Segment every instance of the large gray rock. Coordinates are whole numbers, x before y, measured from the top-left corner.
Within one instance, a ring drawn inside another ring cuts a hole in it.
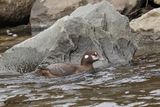
[[[105,1],[98,3],[94,5],[90,4],[89,4],[85,6],[80,7],[74,11],[71,15],[71,16],[76,17],[81,17],[88,21],[92,26],[99,28],[105,31],[110,33],[113,37],[113,40],[118,40],[115,38],[119,38],[123,37],[127,39],[129,39],[132,37],[129,35],[131,32],[131,31],[129,27],[129,21],[127,17],[123,15],[122,15],[117,11],[115,9],[109,2]]]
[[[93,65],[97,67],[102,66],[106,66],[109,64],[128,64],[132,59],[132,57],[135,51],[135,47],[131,40],[132,40],[131,34],[128,24],[128,19],[115,10],[112,5],[105,1],[104,1],[94,5],[89,4],[88,6],[81,7],[76,10],[69,16],[64,17],[60,19],[53,25],[49,28],[32,38],[25,41],[13,47],[5,52],[0,60],[0,71],[10,71],[29,72],[35,69],[39,64],[39,67],[45,67],[47,64],[61,62],[68,62],[76,64],[80,63],[81,56],[83,55],[85,51],[90,50],[97,50],[101,57],[102,55],[106,60],[102,62],[98,62]]]
[[[14,26],[22,24],[25,24],[29,22],[29,19],[31,8],[35,0],[0,0],[0,27],[9,26]]]
[[[31,11],[31,15],[30,19],[32,30],[32,35],[34,35],[43,30],[54,24],[56,20],[57,21],[60,18],[65,17],[63,16],[68,15],[76,9],[74,8],[80,7],[78,6],[83,5],[87,3],[87,0],[85,3],[84,0],[60,0],[62,1],[56,0],[36,0],[36,1],[33,6]]]
[[[61,0],[61,2],[58,1],[60,0],[36,0],[31,11],[30,24],[31,22],[32,31],[32,35],[34,35],[54,24],[58,19],[64,17],[65,15],[69,15],[72,12],[77,8],[80,6],[85,5],[88,3],[94,4],[103,0]],[[121,13],[130,17],[134,16],[140,11],[136,11],[138,10],[142,7],[143,3],[144,0],[105,0],[111,3],[116,9],[118,11]]]

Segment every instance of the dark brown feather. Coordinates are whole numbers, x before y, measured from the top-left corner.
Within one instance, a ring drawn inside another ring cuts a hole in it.
[[[51,64],[44,69],[37,69],[35,72],[39,75],[40,75],[48,77],[66,76],[69,75],[77,73],[85,72],[88,71],[93,70],[93,66],[92,64],[96,61],[98,60],[93,60],[92,56],[98,57],[99,58],[98,54],[94,54],[97,52],[93,51],[87,51],[83,56],[81,60],[81,65],[77,66],[79,65],[75,65],[62,63]],[[88,58],[85,58],[85,55],[88,55]]]

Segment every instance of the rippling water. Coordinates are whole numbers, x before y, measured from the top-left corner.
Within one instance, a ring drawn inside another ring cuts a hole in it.
[[[19,37],[14,37],[5,35],[1,35],[0,33],[0,53],[2,53],[6,50],[13,46],[14,45],[19,43],[25,40],[26,39],[32,37],[29,35],[22,35],[24,36],[20,35]],[[0,31],[1,31],[1,30],[0,29]]]
[[[97,72],[93,74],[82,74],[50,79],[49,78],[32,76],[32,74],[27,74],[20,76],[5,76],[7,77],[1,76],[0,79],[0,106],[13,107],[52,107],[74,107],[78,106],[93,107],[160,107],[160,54],[151,54],[153,55],[143,56],[137,57],[134,64],[126,66],[105,68],[96,70]]]

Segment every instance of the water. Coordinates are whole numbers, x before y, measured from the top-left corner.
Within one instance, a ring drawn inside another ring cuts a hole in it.
[[[146,56],[141,56],[137,57],[132,65],[123,66],[119,67],[113,67],[97,69],[95,74],[83,74],[73,75],[65,77],[53,78],[37,77],[31,74],[27,74],[20,76],[8,76],[4,77],[4,76],[0,77],[0,106],[13,107],[70,107],[74,107],[78,106],[85,107],[160,107],[160,54],[154,54]]]
[[[24,36],[19,35],[19,37],[16,37],[8,36],[5,34],[1,35],[3,34],[0,34],[0,53],[1,53],[8,49],[14,45],[19,43],[25,40],[26,39],[32,37],[29,35],[22,35]]]
[[[80,74],[57,78],[53,78],[37,77],[32,74],[26,74],[19,76],[4,76],[0,75],[0,106],[11,107],[71,107],[75,107],[79,106],[84,107],[160,107],[160,54],[150,54],[152,55],[142,56],[136,57],[134,63],[130,65],[123,66],[117,67],[113,67],[96,69],[96,73],[92,74]],[[30,37],[29,35],[24,36],[12,37],[4,35],[0,35],[0,53],[14,45]]]

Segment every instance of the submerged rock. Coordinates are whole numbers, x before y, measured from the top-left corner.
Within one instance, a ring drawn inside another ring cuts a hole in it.
[[[22,72],[30,72],[36,68],[39,64],[39,67],[46,67],[48,64],[60,62],[67,62],[77,64],[79,64],[81,58],[85,51],[90,50],[96,50],[101,56],[105,57],[106,61],[101,62],[97,62],[94,66],[98,67],[102,66],[106,66],[110,64],[116,65],[117,64],[128,64],[132,59],[132,57],[135,52],[135,46],[132,42],[132,35],[131,31],[129,27],[129,23],[128,18],[122,15],[114,9],[115,8],[106,1],[105,1],[92,5],[90,4],[77,9],[69,16],[64,17],[60,19],[53,25],[44,31],[29,39],[13,47],[5,52],[0,60],[0,71],[6,71],[8,70]]]

